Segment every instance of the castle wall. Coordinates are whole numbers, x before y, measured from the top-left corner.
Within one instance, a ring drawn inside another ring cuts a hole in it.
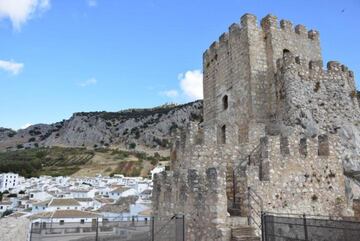
[[[155,217],[170,217],[175,214],[181,213],[185,214],[186,223],[185,232],[186,240],[197,240],[201,241],[214,240],[230,240],[230,230],[226,225],[227,211],[225,171],[224,168],[218,166],[217,168],[212,168],[188,169],[187,173],[180,174],[179,172],[165,172],[155,177],[154,184],[155,188],[153,191],[153,201],[156,205],[152,206]]]
[[[232,24],[229,28],[229,32],[222,34],[218,41],[213,43],[203,56],[204,76],[204,121],[205,133],[210,132],[209,136],[217,135],[219,140],[220,128],[225,125],[227,141],[237,145],[243,139],[242,130],[247,129],[249,122],[266,123],[270,117],[276,113],[276,90],[274,74],[277,70],[276,60],[283,57],[284,50],[288,51],[317,63],[321,63],[322,59],[318,32],[313,30],[307,31],[303,25],[298,25],[293,29],[291,21],[281,20],[279,24],[276,17],[269,15],[261,20],[261,28],[257,22],[255,15],[247,14],[241,18],[240,24]],[[226,95],[228,99],[228,107],[224,108],[223,99]]]
[[[356,97],[356,92],[354,78],[352,72],[348,71],[347,67],[337,62],[332,61],[328,63],[327,70],[323,70],[321,63],[306,59],[296,56],[292,53],[288,53],[284,58],[280,59],[277,64],[280,68],[277,74],[277,80],[276,85],[278,100],[277,114],[281,117],[285,124],[289,126],[301,126],[305,132],[304,134],[308,136],[316,135],[328,132],[335,134],[346,123],[352,123],[359,118],[360,111],[358,101]]]
[[[307,31],[304,26],[298,25],[293,29],[291,21],[281,20],[279,25],[276,17],[269,15],[262,19],[259,27],[255,16],[246,13],[241,19],[240,24],[231,25],[228,33],[224,33],[203,55],[204,81],[204,123],[190,123],[188,127],[177,133],[171,153],[171,172],[163,173],[157,176],[154,182],[153,203],[154,215],[167,216],[183,212],[187,217],[186,233],[188,240],[230,240],[230,228],[227,210],[235,203],[239,203],[243,216],[248,214],[248,207],[246,191],[249,186],[263,199],[265,212],[304,213],[316,215],[344,216],[353,215],[353,200],[360,198],[360,189],[357,181],[343,173],[360,173],[359,147],[360,139],[359,121],[360,113],[359,103],[356,94],[354,75],[346,66],[334,61],[328,62],[326,71],[323,66],[318,32],[313,30]],[[358,211],[358,201],[354,206]]]
[[[318,138],[311,138],[306,140],[306,156],[300,152],[301,143],[298,135],[288,136],[289,154],[281,153],[281,141],[280,136],[268,137],[268,145],[267,147],[268,157],[261,161],[269,163],[266,171],[269,178],[265,181],[259,179],[259,166],[253,165],[248,168],[247,173],[249,186],[261,196],[264,201],[264,209],[269,212],[286,213],[292,213],[299,214],[304,213],[316,215],[343,216],[347,216],[352,215],[352,211],[345,194],[345,177],[343,174],[342,162],[335,150],[339,144],[338,139],[334,136],[329,136],[329,155],[325,156],[319,156],[319,149]]]

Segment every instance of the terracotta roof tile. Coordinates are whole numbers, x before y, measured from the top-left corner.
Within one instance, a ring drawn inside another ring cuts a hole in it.
[[[50,206],[80,206],[79,202],[77,200],[73,199],[52,199],[52,200],[49,205]]]
[[[57,210],[53,212],[43,212],[32,215],[29,217],[30,219],[47,218],[94,218],[101,217],[101,215],[92,212],[75,210]]]

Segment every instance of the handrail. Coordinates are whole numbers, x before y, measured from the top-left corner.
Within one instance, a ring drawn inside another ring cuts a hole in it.
[[[261,198],[260,201],[257,201],[252,194],[249,193],[249,194],[253,199],[254,202],[259,205],[262,210],[263,204]],[[257,197],[256,195],[255,197]]]
[[[274,212],[268,211],[270,212],[266,212],[266,214],[275,216],[279,216],[296,217],[303,217],[304,214],[305,214],[307,218],[311,218],[318,219],[334,221],[340,220],[344,222],[356,222],[356,223],[360,222],[360,221],[347,220],[343,218],[353,218],[351,215],[350,217],[344,216],[337,216],[323,215],[317,214],[301,213],[288,213],[278,212]]]
[[[256,221],[254,218],[251,218],[256,225],[257,227],[261,229],[262,225],[260,222],[260,224],[257,222]]]
[[[261,216],[261,211],[260,214],[257,210],[256,212],[256,209],[252,209],[257,216]]]
[[[351,178],[351,179],[356,185],[360,187],[360,180],[356,179],[358,178],[356,177],[360,175],[360,172],[358,171],[344,171],[344,175],[350,178]]]
[[[259,149],[261,144],[262,143],[258,143],[252,150],[248,155],[248,165],[251,165],[251,157],[255,151]]]
[[[262,221],[263,213],[263,201],[261,197],[250,187],[248,187],[247,195],[248,199],[248,225],[254,224],[258,227],[262,234],[263,230],[263,225]],[[257,204],[254,207],[253,203]],[[259,224],[258,220],[261,220]]]
[[[249,190],[251,194],[255,195],[261,202],[262,204],[262,199],[254,190],[249,187],[248,190]]]
[[[258,144],[257,144],[249,154],[250,157],[254,152],[254,151],[260,147],[261,143],[260,143]]]
[[[253,201],[254,201],[260,205],[261,211],[263,211],[263,201],[261,197],[250,187],[248,187],[248,196],[251,197],[252,197]],[[257,201],[254,197],[255,195],[256,199],[257,197],[259,201]]]
[[[244,194],[247,196],[248,202],[248,225],[252,225],[250,224],[253,223],[259,228],[262,233],[263,231],[262,221],[263,215],[263,201],[261,197],[250,187],[249,186],[247,190]],[[261,148],[261,142],[260,142],[249,152],[248,157],[247,164],[250,165],[252,164],[251,160],[254,153]],[[235,171],[233,171],[234,184],[234,188],[233,203],[232,201],[233,208],[238,208],[236,204],[241,203],[243,202],[238,202],[235,197],[235,185],[236,187],[235,178]],[[234,166],[237,169],[241,167],[241,165],[245,162],[242,162]],[[254,215],[258,218],[253,217],[253,213],[254,211]],[[254,165],[258,162],[254,161]],[[262,220],[259,224],[258,220]]]

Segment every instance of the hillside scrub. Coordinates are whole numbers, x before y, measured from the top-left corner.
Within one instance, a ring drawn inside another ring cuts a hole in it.
[[[157,153],[151,155],[144,152],[118,150],[114,150],[105,148],[100,148],[93,150],[89,150],[85,148],[71,148],[57,147],[45,148],[24,149],[15,151],[0,152],[0,172],[13,172],[25,177],[37,177],[41,175],[58,176],[67,176],[74,175],[82,169],[91,168],[98,169],[99,164],[93,159],[97,155],[103,157],[105,165],[104,173],[121,174],[128,176],[140,176],[142,172],[147,177],[151,168],[161,161],[168,161],[170,157],[165,157],[161,156]],[[113,164],[111,167],[106,164]]]

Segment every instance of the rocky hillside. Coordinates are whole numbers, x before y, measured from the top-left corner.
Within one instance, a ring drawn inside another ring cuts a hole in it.
[[[151,170],[159,163],[166,166],[170,157],[163,157],[157,152],[150,154],[143,152],[118,150],[106,148],[98,148],[91,150],[86,148],[62,147],[40,147],[36,148],[23,149],[14,151],[0,152],[0,173],[5,172],[14,172],[26,177],[34,177],[42,175],[59,176],[67,176],[71,175],[78,176],[94,176],[99,174],[103,175],[122,174],[128,176],[141,176],[145,177],[149,176]]]
[[[155,149],[159,150],[169,148],[171,133],[178,128],[185,126],[189,121],[202,120],[202,101],[197,101],[182,105],[166,105],[150,109],[132,109],[116,112],[85,112],[75,113],[70,119],[52,124],[41,124],[33,125],[27,128],[16,131],[4,128],[0,128],[0,150],[16,150],[20,149],[47,146],[76,147],[88,147],[95,148],[106,147],[140,149]]]

